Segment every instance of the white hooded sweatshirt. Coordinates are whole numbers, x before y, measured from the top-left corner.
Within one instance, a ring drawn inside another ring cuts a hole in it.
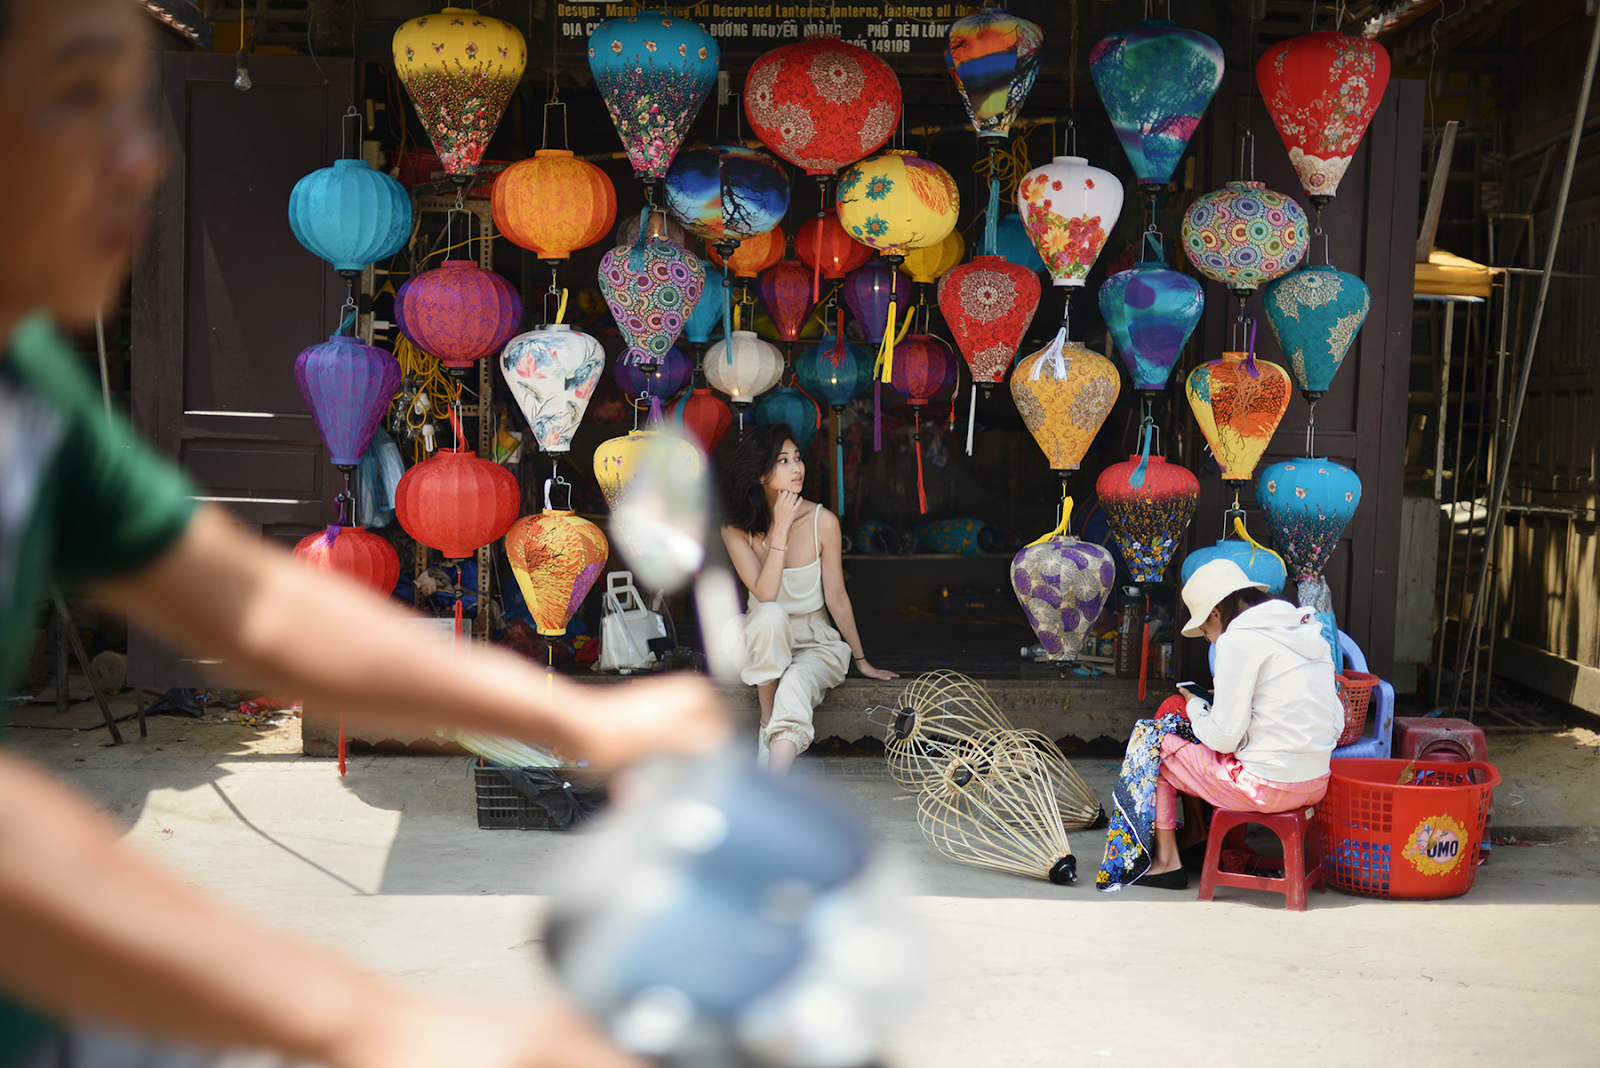
[[[1330,755],[1344,726],[1343,706],[1336,692],[1330,648],[1311,610],[1273,599],[1248,609],[1236,617],[1217,641],[1214,679],[1215,703],[1211,706],[1194,697],[1186,705],[1195,735],[1208,747],[1222,754],[1234,753],[1248,771],[1266,780],[1294,784],[1319,778],[1330,771]]]

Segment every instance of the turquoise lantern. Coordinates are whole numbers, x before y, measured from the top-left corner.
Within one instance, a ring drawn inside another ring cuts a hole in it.
[[[1273,595],[1281,594],[1287,580],[1287,567],[1281,555],[1253,540],[1245,528],[1242,515],[1234,511],[1233,516],[1236,537],[1226,536],[1213,546],[1202,548],[1188,554],[1181,568],[1181,581],[1186,584],[1194,571],[1204,564],[1217,559],[1227,559],[1238,565],[1252,581],[1267,586],[1267,592]]]
[[[394,255],[403,247],[411,231],[412,215],[410,199],[404,187],[391,176],[373,169],[363,159],[340,159],[333,166],[311,172],[296,183],[289,197],[288,216],[292,232],[302,245],[316,255],[330,262],[338,273],[348,278],[363,271],[366,266]]]
[[[1360,278],[1326,265],[1311,265],[1289,272],[1265,286],[1263,296],[1267,321],[1289,364],[1292,376],[1306,400],[1313,405],[1325,394],[1370,310],[1370,291]]]
[[[836,514],[842,514],[844,481],[843,442],[839,416],[845,406],[866,392],[874,380],[875,355],[863,347],[846,341],[839,334],[823,337],[820,342],[801,351],[794,359],[796,383],[810,396],[831,409],[830,429],[835,442],[834,477]]]
[[[1273,464],[1259,475],[1258,496],[1276,543],[1288,565],[1289,573],[1299,581],[1319,579],[1359,504],[1363,485],[1353,469],[1325,458],[1300,458]]]
[[[998,224],[996,250],[995,254],[1016,265],[1035,272],[1042,270],[1045,265],[1029,236],[1020,214],[1012,212],[1006,214]]]
[[[1098,302],[1107,326],[1137,390],[1162,391],[1204,309],[1203,288],[1197,280],[1158,261],[1137,263],[1132,269],[1109,276],[1099,289]]]
[[[797,436],[797,445],[802,456],[820,428],[820,410],[818,404],[802,390],[792,386],[779,386],[760,396],[754,405],[754,420],[757,425],[787,424]]]
[[[711,341],[713,331],[723,324],[724,302],[716,299],[702,299],[697,301],[684,322],[683,338],[694,345],[706,345]],[[705,276],[703,295],[720,294],[726,285],[726,276],[722,270],[702,260]]]
[[[637,178],[648,183],[663,179],[688,129],[715,82],[721,54],[715,39],[693,21],[664,10],[648,9],[600,23],[588,39],[589,65]]]

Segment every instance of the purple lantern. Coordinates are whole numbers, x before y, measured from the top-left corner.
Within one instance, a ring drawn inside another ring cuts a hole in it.
[[[651,402],[663,402],[675,396],[689,384],[694,372],[693,362],[678,346],[672,346],[663,359],[647,363],[644,354],[631,349],[621,354],[613,366],[613,378],[626,396],[636,404],[642,397],[648,397]],[[648,370],[652,363],[655,370]]]
[[[415,275],[396,293],[396,319],[404,335],[417,347],[439,359],[445,367],[455,372],[466,368],[485,355],[500,352],[519,330],[522,316],[521,298],[508,280],[467,260],[446,260],[440,267]]]
[[[1103,546],[1065,534],[1065,521],[1058,529],[1020,550],[1013,559],[1011,573],[1013,589],[1050,661],[1077,661],[1085,635],[1102,610],[1115,581],[1115,560]]]
[[[337,333],[326,342],[303,349],[295,362],[295,377],[302,396],[335,465],[344,470],[358,465],[402,381],[399,363],[386,352]]]
[[[914,283],[910,277],[902,272],[899,278],[895,279],[895,268],[881,260],[872,260],[848,275],[843,283],[845,302],[863,331],[865,340],[874,344],[881,342],[884,334],[891,302],[898,307],[897,322],[904,322]]]

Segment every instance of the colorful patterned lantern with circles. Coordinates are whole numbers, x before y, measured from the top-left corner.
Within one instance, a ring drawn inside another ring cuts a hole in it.
[[[291,230],[303,247],[332,264],[336,272],[349,278],[359,273],[368,265],[389,258],[403,248],[411,230],[412,214],[410,199],[404,187],[388,174],[372,169],[364,159],[341,159],[300,179],[290,193],[288,213]]]
[[[403,529],[420,543],[440,551],[447,560],[464,559],[502,536],[518,516],[522,495],[515,475],[501,465],[481,459],[468,449],[442,449],[406,471],[395,490],[395,513]]]
[[[1163,391],[1170,376],[1204,309],[1203,289],[1199,282],[1161,262],[1144,262],[1107,278],[1100,288],[1098,302],[1111,337],[1138,390]]]
[[[745,82],[744,109],[752,129],[768,150],[813,176],[830,175],[879,149],[893,133],[901,115],[901,86],[892,68],[871,52],[832,35],[818,34],[765,53],[753,63]]]
[[[714,244],[735,243],[770,231],[779,226],[788,208],[790,197],[789,178],[781,166],[766,153],[739,145],[716,145],[680,152],[667,173],[665,182],[666,204],[669,214],[692,234]]]
[[[1037,274],[997,256],[978,256],[969,263],[956,267],[940,279],[937,292],[940,310],[972,374],[972,393],[969,405],[967,452],[971,456],[974,444],[977,391],[982,388],[987,398],[994,385],[1003,382],[1040,302],[1041,289]]]
[[[608,557],[607,538],[600,528],[571,511],[549,509],[518,519],[507,532],[504,541],[507,557],[539,634],[550,638],[564,635],[571,620],[603,571]]]
[[[743,409],[753,403],[758,396],[779,384],[785,366],[783,356],[776,347],[757,336],[752,330],[734,330],[731,340],[719,340],[708,349],[702,366],[709,385],[728,395],[731,403],[740,410],[740,419],[742,424]]]
[[[787,239],[783,229],[776,227],[770,231],[742,241],[732,254],[726,257],[709,242],[706,246],[707,255],[713,265],[729,271],[738,278],[754,278],[782,259],[785,251]]]
[[[695,440],[707,456],[714,454],[733,424],[733,414],[727,403],[708,388],[696,388],[684,393],[674,406],[673,427]]]
[[[672,451],[672,463],[697,476],[702,467],[701,456],[692,443],[674,435],[663,435],[658,430],[634,430],[625,435],[605,441],[596,449],[593,462],[594,475],[609,508],[615,509],[627,484],[637,469],[640,452],[645,443],[661,441]]]
[[[761,302],[771,318],[781,340],[790,345],[798,341],[813,306],[812,271],[798,260],[782,260],[769,268],[758,277],[756,289]]]
[[[539,149],[534,156],[515,162],[497,176],[491,192],[491,209],[496,228],[511,242],[534,253],[541,259],[551,262],[568,259],[573,251],[586,248],[602,240],[615,224],[617,211],[616,192],[611,180],[598,166],[575,157],[571,150]]]
[[[1293,378],[1307,401],[1313,405],[1325,394],[1370,310],[1370,291],[1360,278],[1326,265],[1309,265],[1279,277],[1264,288],[1263,299],[1267,321],[1289,363]]]
[[[1104,37],[1090,51],[1091,75],[1140,186],[1150,193],[1165,187],[1221,81],[1225,65],[1223,51],[1215,40],[1197,31],[1180,28],[1170,21],[1151,20]]]
[[[549,325],[516,336],[505,347],[499,360],[502,377],[525,418],[540,451],[554,455],[567,453],[604,368],[605,352],[598,340],[563,323]]]
[[[941,243],[955,227],[960,207],[959,191],[952,177],[941,166],[905,150],[889,150],[849,167],[840,176],[837,196],[838,220],[850,236],[889,257],[903,257],[911,250]]]
[[[1007,136],[1038,75],[1042,59],[1043,33],[1039,26],[1002,8],[985,8],[957,20],[949,26],[945,58],[949,72],[980,140],[1004,140]]]
[[[1102,355],[1058,338],[1044,348],[1020,361],[1011,377],[1011,393],[1024,422],[1051,465],[1062,478],[1077,467],[1113,407],[1120,392],[1120,377],[1115,366]]]
[[[312,570],[338,572],[349,576],[382,596],[389,596],[393,591],[399,578],[400,564],[397,552],[387,540],[360,527],[331,525],[324,530],[307,536],[295,545],[294,555]]]
[[[520,80],[526,64],[526,46],[522,33],[514,25],[467,8],[447,7],[438,13],[414,18],[402,24],[393,37],[394,69],[409,94],[447,174],[457,178],[474,174],[509,99]]]
[[[943,341],[930,335],[912,333],[899,348],[888,385],[912,407],[914,418],[913,446],[917,459],[917,483],[920,512],[925,515],[928,509],[923,470],[923,459],[920,434],[920,418],[923,407],[954,385],[957,377],[957,358]]]
[[[1095,484],[1113,535],[1134,581],[1141,584],[1159,583],[1190,522],[1198,503],[1199,481],[1192,472],[1157,455],[1133,454],[1128,460],[1106,467]]]
[[[1259,286],[1295,268],[1306,253],[1309,236],[1307,218],[1297,202],[1254,181],[1231,181],[1221,190],[1202,195],[1185,211],[1181,231],[1190,260],[1203,275],[1225,285],[1240,301]]]
[[[1115,561],[1109,550],[1092,542],[1082,541],[1067,532],[1073,502],[1070,497],[1063,500],[1063,519],[1056,529],[1018,551],[1010,565],[1013,590],[1049,660],[1070,662],[1078,659],[1084,637],[1105,606],[1107,596],[1115,583]]]
[[[666,240],[647,238],[630,246],[618,246],[603,254],[599,270],[599,287],[625,340],[641,360],[662,360],[681,334],[686,320],[705,290],[705,270],[699,258]]]
[[[1082,287],[1120,215],[1124,197],[1122,182],[1109,172],[1089,165],[1086,158],[1060,155],[1051,162],[1029,171],[1018,184],[1016,196],[1022,219],[1037,252],[1048,269],[1056,286]]]
[[[1340,538],[1361,501],[1362,482],[1351,468],[1324,458],[1300,458],[1274,464],[1265,469],[1258,480],[1258,496],[1271,532],[1288,565],[1289,574],[1298,581],[1317,580],[1323,574]]]
[[[1292,390],[1289,377],[1282,367],[1244,352],[1225,352],[1221,358],[1198,366],[1190,375],[1185,386],[1189,404],[1221,470],[1221,478],[1228,482],[1248,481],[1287,410]]]
[[[715,82],[721,54],[715,39],[692,21],[661,9],[644,9],[633,15],[605,20],[589,35],[588,62],[637,178],[651,183],[664,177],[688,129]]]
[[[820,427],[820,411],[816,402],[800,389],[790,386],[778,386],[761,395],[754,405],[754,421],[756,425],[768,425],[787,424],[797,437],[796,445],[803,456]]]
[[[396,315],[404,335],[421,350],[438,358],[447,369],[460,372],[485,355],[500,352],[515,334],[521,322],[522,308],[516,289],[503,276],[482,269],[470,260],[446,260],[437,268],[414,275],[396,296]]]
[[[327,341],[304,349],[296,359],[294,371],[297,386],[335,466],[347,471],[359,464],[377,427],[382,424],[402,378],[398,362],[389,353],[336,333]]]

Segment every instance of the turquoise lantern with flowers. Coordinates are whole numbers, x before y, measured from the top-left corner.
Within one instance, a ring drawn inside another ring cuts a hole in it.
[[[332,264],[336,272],[348,278],[363,271],[368,265],[395,255],[404,245],[411,231],[412,206],[405,188],[388,174],[372,169],[364,159],[341,159],[300,179],[291,191],[288,207],[289,226],[299,242],[309,251]]]
[[[714,38],[693,21],[661,9],[648,9],[602,22],[589,36],[588,55],[589,65],[637,178],[649,183],[663,179],[687,130],[716,81],[721,52]]]

